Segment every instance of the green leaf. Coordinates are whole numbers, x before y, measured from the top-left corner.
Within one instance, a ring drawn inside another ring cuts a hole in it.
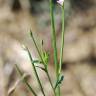
[[[55,85],[55,89],[61,84],[64,78],[64,76],[62,75],[60,76],[59,77],[59,78],[56,83]]]
[[[42,56],[44,64],[46,64],[47,67],[49,60],[49,53],[45,51],[43,53],[42,51]]]

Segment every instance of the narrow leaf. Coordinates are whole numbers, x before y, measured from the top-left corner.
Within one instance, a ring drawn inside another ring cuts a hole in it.
[[[64,78],[63,74],[61,77],[60,75],[60,77],[57,81],[55,87],[55,89],[61,84]]]

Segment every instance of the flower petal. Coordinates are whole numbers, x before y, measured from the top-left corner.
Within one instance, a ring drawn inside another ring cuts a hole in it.
[[[61,5],[62,6],[63,6],[64,0],[58,0],[57,3]]]

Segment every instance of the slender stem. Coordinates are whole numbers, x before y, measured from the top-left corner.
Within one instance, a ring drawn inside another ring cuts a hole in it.
[[[30,34],[32,38],[34,44],[39,55],[39,56],[43,62],[43,59],[40,52],[35,40],[33,34],[31,30],[30,29]]]
[[[23,78],[24,83],[25,83],[34,96],[38,96],[37,95],[33,89],[30,85],[26,80],[27,79]],[[23,74],[19,68],[17,64],[16,65],[17,70],[19,73],[21,77]]]
[[[46,73],[51,86],[53,90],[55,96],[56,96],[55,90],[50,77],[48,70],[46,70]]]
[[[53,7],[54,7],[53,4],[52,0],[50,0],[50,9],[51,21],[52,35],[52,39],[54,51],[54,61],[55,65],[56,75],[57,81],[59,77],[59,66],[58,61],[57,52],[56,39],[55,27],[54,20]],[[60,86],[58,86],[56,90],[56,95],[59,96],[60,96]]]
[[[59,69],[59,74],[61,74],[62,63],[63,55],[64,42],[64,4],[63,2],[62,11],[62,38],[61,45],[60,56]],[[58,86],[58,91],[59,89],[58,95],[60,96],[61,95],[60,90],[60,86]]]
[[[42,86],[41,82],[38,75],[34,64],[33,61],[31,54],[28,49],[27,47],[28,54],[32,64],[32,68],[33,67],[36,78],[40,87],[42,94],[45,96],[44,90]]]
[[[57,52],[56,39],[55,27],[54,20],[53,8],[54,6],[53,7],[53,2],[52,1],[54,0],[50,0],[50,9],[51,21],[52,35],[52,39],[54,51],[54,61],[55,65],[56,75],[57,81],[59,77],[59,66],[58,61]],[[60,86],[58,86],[56,90],[56,95],[59,96],[60,96]]]
[[[31,36],[35,46],[39,56],[42,62],[44,63],[43,59],[40,52],[35,40],[33,35],[31,31]],[[50,76],[48,72],[48,68],[47,70],[46,66],[44,66],[46,70],[46,74],[48,78],[50,84],[53,90],[55,96],[56,96],[55,90],[52,83]],[[44,65],[46,65],[45,63]]]
[[[64,5],[63,3],[62,10],[62,35],[61,48],[60,57],[60,61],[59,65],[60,65],[59,73],[61,73],[62,64],[63,54],[64,42]]]
[[[64,42],[64,4],[63,2],[62,11],[62,37],[61,46],[60,57],[59,70],[59,74],[61,74],[62,63],[63,55]],[[61,95],[60,92],[60,86],[59,88],[59,94],[58,92],[59,96]]]
[[[58,77],[58,70],[59,66],[58,63],[57,52],[56,39],[55,26],[54,20],[53,7],[54,7],[53,0],[50,0],[50,12],[51,20],[51,24],[52,36],[52,40],[54,52],[54,61],[55,65],[56,77]]]

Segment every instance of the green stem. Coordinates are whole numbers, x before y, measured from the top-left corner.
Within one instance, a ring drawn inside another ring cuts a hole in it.
[[[44,63],[43,59],[40,52],[38,47],[36,43],[33,35],[32,32],[30,33],[35,46],[39,56],[42,62]],[[47,70],[46,66],[44,66],[46,70],[46,74],[48,78],[50,84],[53,90],[55,96],[56,96],[55,90],[52,83],[50,76],[48,72],[48,68]],[[44,65],[46,65],[45,63]]]
[[[56,77],[58,81],[59,75],[59,66],[58,62],[57,51],[56,40],[56,36],[55,27],[54,18],[53,9],[54,5],[52,1],[53,0],[50,0],[50,11],[51,21],[52,35],[52,39],[54,51],[54,61],[55,65]],[[56,95],[59,96],[60,96],[60,87],[58,86],[56,90]]]
[[[55,90],[51,80],[50,76],[48,72],[48,70],[46,70],[46,73],[50,84],[53,90],[55,96],[56,96]]]
[[[63,55],[64,43],[64,5],[63,3],[62,10],[62,37],[61,46],[60,59],[60,63],[59,64],[60,66],[59,69],[60,67],[59,71],[59,75],[61,73],[62,63]]]
[[[37,45],[34,38],[32,31],[30,29],[30,34],[32,38],[34,44],[39,55],[39,56],[43,62],[43,60],[41,54]]]
[[[44,90],[42,86],[41,82],[38,75],[34,64],[33,61],[31,54],[28,49],[27,47],[28,54],[32,64],[32,68],[33,67],[36,78],[40,87],[42,94],[45,96]]]
[[[58,75],[58,70],[59,66],[58,63],[57,52],[56,39],[55,27],[54,18],[53,9],[54,5],[52,1],[53,0],[50,0],[50,10],[51,22],[52,36],[52,40],[54,51],[54,60],[56,73],[56,78]]]
[[[59,70],[59,74],[61,74],[62,64],[63,54],[64,42],[64,4],[63,2],[62,11],[62,37],[61,46],[60,57]],[[59,87],[59,94],[58,92],[59,96],[61,95],[60,92],[60,85]]]
[[[25,83],[34,96],[38,96],[37,95],[33,89],[30,85],[26,80],[27,79],[23,78],[24,83]],[[24,75],[23,74],[19,68],[17,64],[15,65],[18,72],[19,72],[20,76]]]

